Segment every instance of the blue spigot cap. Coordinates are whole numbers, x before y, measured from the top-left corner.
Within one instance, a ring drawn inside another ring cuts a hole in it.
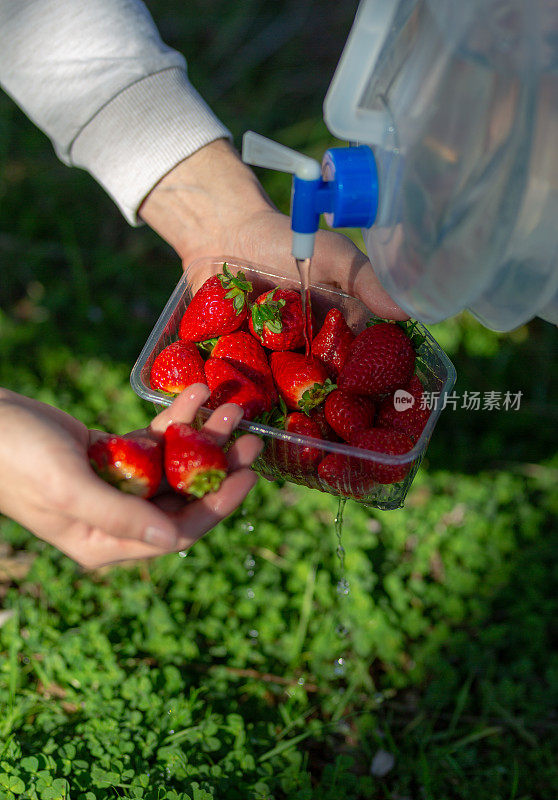
[[[368,228],[373,224],[377,214],[379,193],[377,164],[371,147],[362,145],[329,149],[325,154],[322,163],[322,175],[325,183],[331,186],[332,207],[326,210],[324,216],[329,227],[355,227]]]

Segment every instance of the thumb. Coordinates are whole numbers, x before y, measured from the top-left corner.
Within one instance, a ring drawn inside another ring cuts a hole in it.
[[[167,549],[174,549],[178,541],[176,526],[157,506],[142,498],[124,493],[104,482],[91,471],[91,475],[84,473],[79,483],[79,489],[74,496],[71,508],[65,510],[83,522],[101,530],[105,533],[118,538],[129,538]]]

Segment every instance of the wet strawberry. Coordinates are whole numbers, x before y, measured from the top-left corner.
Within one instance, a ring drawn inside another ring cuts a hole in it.
[[[278,396],[265,350],[259,342],[249,333],[242,331],[236,331],[219,338],[211,351],[211,357],[223,359],[240,371],[249,379],[263,388],[268,395],[270,404],[277,402]]]
[[[325,417],[331,428],[347,443],[357,431],[371,428],[374,424],[375,404],[369,397],[355,395],[336,389],[329,394],[325,401],[324,407]]]
[[[328,489],[332,489],[335,493],[358,500],[365,499],[371,492],[374,486],[374,480],[362,467],[361,459],[338,453],[328,453],[321,461],[318,466],[318,476],[326,485]]]
[[[207,279],[194,296],[183,314],[179,328],[179,337],[184,340],[198,342],[228,333],[240,328],[247,316],[247,295],[253,287],[240,270],[236,276],[233,276],[227,264],[223,263],[223,272]]]
[[[321,329],[313,340],[311,348],[311,354],[323,363],[332,379],[336,380],[346,360],[355,336],[347,324],[341,312],[337,309],[331,309],[326,315]]]
[[[311,409],[321,404],[329,392],[336,388],[331,382],[324,366],[317,360],[299,353],[274,351],[269,358],[273,377],[279,393],[289,409],[309,413]]]
[[[322,452],[317,448],[293,442],[277,440],[275,446],[275,452],[281,471],[300,473],[305,473],[312,470],[322,458]],[[292,412],[285,417],[283,428],[289,433],[319,439],[321,438],[319,429],[315,422],[306,415],[300,412]]]
[[[276,351],[293,350],[305,345],[304,328],[304,321],[301,300],[299,292],[288,289],[275,288],[260,295],[253,304],[249,321],[249,326],[252,333],[264,346]]]
[[[412,449],[413,443],[407,435],[387,428],[373,428],[371,429],[357,432],[351,440],[353,446],[366,450],[393,456],[405,454]],[[383,484],[389,484],[401,481],[405,478],[409,471],[412,461],[405,462],[398,464],[389,464],[361,459],[361,466],[365,473],[370,476],[377,482]]]
[[[411,396],[407,398],[410,402],[407,406],[395,406],[393,393],[380,404],[378,411],[376,426],[382,428],[391,428],[407,435],[414,441],[420,436],[430,416],[430,410],[424,402],[424,394],[422,384],[417,376],[413,376],[410,382],[401,390]]]
[[[234,366],[223,359],[209,358],[205,363],[205,372],[207,381],[211,394],[208,404],[210,408],[214,409],[226,402],[238,404],[244,411],[244,419],[253,420],[272,408],[270,399],[263,388],[249,379]]]
[[[162,445],[146,437],[126,437],[108,434],[104,434],[88,448],[88,455],[91,465],[97,474],[104,480],[124,492],[146,498],[152,497],[159,487],[162,477]]]
[[[150,373],[150,382],[151,388],[171,394],[178,394],[191,384],[199,382],[206,383],[202,359],[196,346],[192,342],[177,341],[164,348],[154,360]]]
[[[165,474],[169,484],[175,491],[193,498],[200,498],[209,492],[214,492],[218,490],[228,471],[228,462],[224,452],[211,437],[193,428],[185,423],[171,423],[167,428],[164,435],[164,464]]]
[[[339,375],[338,387],[351,393],[376,397],[389,393],[408,383],[413,374],[415,362],[415,351],[410,340],[400,326],[394,323],[377,323],[363,330],[355,339]]]
[[[324,403],[314,408],[310,412],[310,417],[316,424],[320,432],[320,438],[325,440],[339,442],[340,438],[331,427],[327,421],[325,414],[325,405]]]

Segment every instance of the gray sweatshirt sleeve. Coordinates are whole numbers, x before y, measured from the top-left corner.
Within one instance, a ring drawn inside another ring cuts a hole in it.
[[[138,224],[137,211],[143,200],[156,183],[178,163],[206,144],[230,134],[188,81],[184,57],[163,43],[147,9],[140,0],[0,0],[0,84],[36,125],[49,136],[60,159],[67,164],[87,169],[105,189],[132,224]]]

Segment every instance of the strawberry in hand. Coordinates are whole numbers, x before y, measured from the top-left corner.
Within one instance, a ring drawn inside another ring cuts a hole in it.
[[[163,349],[154,360],[150,373],[150,382],[151,388],[171,394],[178,394],[187,387],[195,383],[206,383],[202,358],[195,344],[184,341],[178,341],[172,343]]]
[[[216,492],[226,477],[228,470],[228,463],[225,453],[209,435],[197,430],[186,423],[170,423],[164,432],[164,467],[167,481],[174,490],[189,497],[200,499],[210,492]]]
[[[191,300],[182,317],[179,328],[179,336],[181,340],[199,342],[231,332],[241,327],[247,315],[247,294],[252,290],[252,285],[241,271],[234,277],[226,263],[224,263],[222,273],[213,276],[206,280]]]
[[[162,477],[162,445],[147,437],[126,437],[102,433],[97,440],[90,445],[87,452],[91,466],[102,479],[124,492],[146,498],[152,497],[159,487]]]
[[[291,352],[272,352],[270,358],[271,370],[279,393],[288,408],[297,411],[302,411],[308,415],[313,408],[321,404],[329,393],[336,387],[332,383],[324,366],[317,360],[299,353]]]
[[[249,323],[250,331],[263,345],[275,351],[294,350],[305,345],[304,322],[300,295],[296,290],[275,288],[260,295],[253,304]]]

